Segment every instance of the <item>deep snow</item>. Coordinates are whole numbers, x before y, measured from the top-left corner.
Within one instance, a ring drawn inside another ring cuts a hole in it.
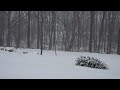
[[[40,54],[40,50],[36,49],[17,49],[16,52],[7,52],[9,51],[0,50],[0,79],[120,79],[120,57],[119,55],[107,54],[102,54],[83,52],[71,52],[57,51],[57,56],[56,56],[54,51],[49,51],[45,50],[43,51],[43,55],[37,54],[39,52]],[[80,57],[81,55],[94,57],[99,59],[102,61],[103,61],[109,66],[109,70],[105,70],[92,68],[79,66],[76,66],[75,63],[76,58]],[[28,53],[27,54],[23,54],[23,51],[28,51]]]

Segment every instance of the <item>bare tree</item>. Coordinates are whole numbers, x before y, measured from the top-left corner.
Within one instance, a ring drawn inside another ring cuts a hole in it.
[[[21,31],[20,27],[21,28],[20,24],[22,23],[19,21],[18,25],[18,32],[17,36],[18,34],[17,39],[17,43],[16,47],[19,48],[20,46],[21,33],[20,31]],[[19,11],[18,14],[18,19],[20,20],[21,16],[20,13],[21,15],[21,11]]]
[[[94,19],[95,11],[91,11],[90,13],[91,17],[90,24],[90,34],[89,47],[89,52],[92,52],[92,48],[93,38],[92,39],[93,34],[94,30],[93,32],[94,26]]]
[[[40,34],[40,27],[39,23],[40,25],[39,20],[39,11],[37,11],[37,49],[39,49],[39,45],[40,37],[39,38]]]
[[[119,39],[118,34],[120,18],[120,12],[118,11],[67,11],[19,11],[0,11],[0,46],[15,46],[15,44],[17,48],[21,47],[36,48],[41,49],[41,54],[42,56],[43,49],[55,50],[56,53],[56,50],[73,51],[83,51],[96,52],[101,53],[99,52],[110,53],[118,53],[119,51]]]
[[[54,11],[52,11],[52,24],[53,36],[53,41],[54,45],[55,53],[57,56],[56,49],[56,12]]]
[[[99,34],[99,38],[98,47],[98,51],[96,52],[100,52],[101,39],[101,38],[103,34],[103,26],[105,17],[105,13],[106,13],[104,10],[103,15],[101,25]]]
[[[30,48],[30,17],[31,11],[28,11],[28,22],[27,35],[27,47]]]
[[[52,25],[52,21],[51,17],[52,11],[49,11],[49,50],[51,50],[53,45],[53,32]]]
[[[11,45],[10,46],[11,42],[11,31],[9,30],[10,26],[11,21],[10,23],[11,13],[11,11],[8,11],[8,15],[7,19],[8,17],[7,22],[7,26],[8,32],[6,40],[7,38],[6,42],[7,40],[7,46],[10,47]]]
[[[5,15],[4,11],[0,11],[0,28],[1,26],[0,31],[0,46],[3,46],[4,44],[4,33],[5,27],[4,29],[5,23],[5,17],[4,13]]]
[[[68,49],[70,52],[73,47],[74,42],[76,34],[77,34],[76,31],[76,27],[78,20],[77,22],[78,19],[77,18],[78,12],[76,11],[74,11],[73,14],[72,27],[72,36],[70,40],[69,49]]]
[[[41,11],[41,26],[40,30],[41,28],[40,33],[40,40],[41,50],[41,54],[42,56],[43,48],[43,15],[44,11]]]
[[[113,33],[115,21],[115,13],[117,12],[112,11],[108,13],[109,26],[108,37],[107,50],[107,54],[110,54],[111,53],[111,49],[112,43]]]

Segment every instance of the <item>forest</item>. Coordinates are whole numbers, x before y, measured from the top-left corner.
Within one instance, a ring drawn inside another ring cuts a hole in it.
[[[100,53],[113,54],[119,54],[120,56],[120,12],[118,11],[0,11],[0,46],[5,47],[27,48],[36,49],[40,49],[41,51],[41,56],[42,54],[42,50],[50,50],[61,51],[82,52]]]

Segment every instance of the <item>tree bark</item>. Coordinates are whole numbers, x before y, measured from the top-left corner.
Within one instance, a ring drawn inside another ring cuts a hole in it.
[[[30,15],[31,11],[28,11],[28,22],[27,35],[27,47],[30,48]]]
[[[97,52],[99,52],[100,53],[101,46],[100,48],[101,44],[101,39],[103,35],[103,27],[105,15],[105,10],[103,13],[103,16],[100,29],[99,33],[99,37],[98,48]]]
[[[40,37],[40,31],[39,18],[39,11],[36,13],[38,14],[37,17],[37,49],[39,49],[39,45]]]
[[[5,30],[4,25],[5,27],[4,23],[5,24],[4,11],[1,11],[0,15],[1,14],[0,27],[0,46],[3,46],[4,44],[4,28]]]
[[[77,17],[77,11],[74,11],[73,14],[72,27],[72,36],[70,40],[70,45],[69,43],[68,51],[72,51],[71,50],[73,47],[74,42],[76,34],[77,34],[76,31],[76,25],[78,21],[76,20],[78,20]]]
[[[90,23],[90,34],[89,47],[89,52],[92,52],[92,48],[93,38],[92,39],[93,34],[94,24],[94,11],[92,11],[90,12],[91,16],[90,20],[91,18]]]
[[[57,55],[56,52],[56,12],[54,11],[52,11],[52,24],[53,36],[53,41],[55,53],[55,55]]]
[[[40,33],[40,39],[41,51],[41,56],[43,52],[43,11],[41,11],[41,21],[42,19],[41,23],[41,27],[40,30],[41,28]]]
[[[20,46],[21,33],[20,31],[21,31],[20,27],[21,29],[20,23],[21,23],[19,20],[18,26],[18,32],[17,36],[18,34],[17,39],[17,43],[16,47],[19,48]],[[18,15],[19,13],[18,18],[20,21],[21,16],[21,14],[20,16],[21,12],[19,10]]]
[[[6,39],[7,43],[7,46],[10,47],[11,45],[10,46],[11,42],[11,31],[9,30],[10,26],[10,23],[11,11],[8,11],[8,14],[7,25],[8,32],[7,37],[7,41]]]

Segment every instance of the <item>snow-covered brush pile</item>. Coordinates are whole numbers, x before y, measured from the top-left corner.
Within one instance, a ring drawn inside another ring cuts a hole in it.
[[[76,63],[77,66],[82,66],[94,68],[107,70],[108,68],[108,66],[103,62],[96,58],[87,56],[88,57],[84,56],[79,57],[81,58],[77,58]]]
[[[0,51],[1,50],[12,52],[16,52],[16,48],[14,47],[0,47]]]

